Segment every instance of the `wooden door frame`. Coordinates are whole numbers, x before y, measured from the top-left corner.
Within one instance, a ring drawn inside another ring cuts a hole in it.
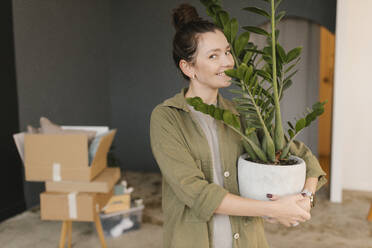
[[[319,160],[321,165],[323,169],[327,174],[327,179],[329,183],[331,178],[331,152],[332,130],[332,106],[333,102],[334,80],[335,46],[335,35],[328,30],[324,27],[320,25],[320,37],[319,60],[319,101],[323,101],[328,100],[328,101],[325,105],[325,110],[323,114],[319,117],[318,136],[318,150]]]

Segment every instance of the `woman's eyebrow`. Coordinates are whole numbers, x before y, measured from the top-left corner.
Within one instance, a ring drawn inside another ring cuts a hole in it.
[[[212,49],[207,51],[207,53],[221,51],[221,49],[219,48],[215,48],[217,49]],[[230,43],[228,46],[227,44],[226,50],[230,48]]]

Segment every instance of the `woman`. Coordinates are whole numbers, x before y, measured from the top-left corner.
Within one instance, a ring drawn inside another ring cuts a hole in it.
[[[286,226],[295,225],[310,219],[310,199],[300,194],[280,198],[267,192],[272,201],[260,201],[239,197],[236,166],[238,157],[243,153],[240,137],[220,121],[196,111],[186,102],[185,98],[199,96],[206,103],[215,105],[238,114],[231,102],[223,98],[218,92],[219,88],[230,87],[230,78],[224,74],[225,69],[233,68],[234,64],[229,45],[224,35],[216,25],[200,18],[194,7],[183,3],[173,12],[173,20],[176,31],[173,43],[173,57],[176,65],[181,71],[184,78],[189,81],[189,87],[155,107],[151,116],[150,131],[152,151],[163,175],[162,194],[162,203],[164,215],[164,248],[194,248],[268,247],[264,233],[262,216],[267,216],[271,222],[278,222]],[[292,153],[303,158],[307,165],[307,179],[304,188],[312,193],[325,183],[324,174],[318,162],[306,146],[299,142],[295,142],[291,149]]]

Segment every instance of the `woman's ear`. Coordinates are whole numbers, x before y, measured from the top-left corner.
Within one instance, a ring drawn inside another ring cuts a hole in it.
[[[191,63],[186,61],[183,59],[181,59],[179,63],[179,66],[182,72],[191,79],[194,78],[195,73],[194,70],[194,69]]]

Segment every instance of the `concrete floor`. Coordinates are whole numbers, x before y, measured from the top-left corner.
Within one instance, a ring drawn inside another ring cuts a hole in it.
[[[316,247],[331,248],[372,248],[372,222],[367,222],[366,218],[372,199],[372,192],[366,192],[344,191],[344,199],[342,204],[330,203],[327,199],[327,187],[318,192],[318,204],[312,211],[312,219],[296,227],[288,228],[279,225],[267,224],[265,226],[268,241],[272,248],[312,248]],[[129,232],[117,238],[106,238],[108,248],[162,248],[162,216],[160,208],[161,202],[161,176],[157,173],[140,173],[128,172],[124,176],[135,189],[133,197],[143,197],[146,207],[143,213],[143,223],[140,230]],[[7,248],[24,248],[34,247],[43,248],[58,247],[61,223],[53,221],[40,221],[40,209],[36,208],[0,223],[0,246]],[[81,248],[91,248],[100,247],[99,240],[92,223],[74,222],[72,232],[72,247]]]

